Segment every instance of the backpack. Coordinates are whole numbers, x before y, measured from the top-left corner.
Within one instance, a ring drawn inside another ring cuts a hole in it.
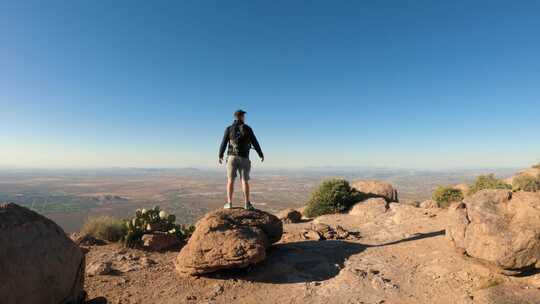
[[[229,146],[230,152],[234,155],[236,155],[248,152],[251,148],[251,144],[250,139],[244,127],[244,124],[233,124],[229,129]]]

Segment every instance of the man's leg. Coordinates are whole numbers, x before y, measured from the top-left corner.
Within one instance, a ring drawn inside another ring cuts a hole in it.
[[[233,197],[234,191],[234,179],[230,179],[229,177],[227,184],[227,200],[228,204],[232,204]]]
[[[245,203],[244,208],[248,210],[253,210],[254,208],[251,203],[250,198],[250,187],[249,183],[250,177],[251,161],[250,163],[249,159],[245,158],[242,163],[241,171],[242,187],[244,195]]]
[[[234,191],[234,183],[237,173],[237,167],[234,158],[228,158],[227,165],[227,178],[228,176],[227,185],[227,204],[223,207],[227,209],[228,209],[232,208],[232,204]]]
[[[249,181],[245,180],[242,180],[242,187],[244,195],[245,202],[246,204],[250,203],[250,190]]]

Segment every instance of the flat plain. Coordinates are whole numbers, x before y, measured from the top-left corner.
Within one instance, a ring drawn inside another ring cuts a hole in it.
[[[225,174],[222,170],[185,168],[181,169],[165,169],[114,168],[90,170],[21,170],[5,169],[0,171],[0,202],[14,202],[30,208],[54,220],[67,232],[77,232],[88,217],[108,215],[124,218],[131,216],[136,208],[150,208],[156,205],[177,216],[177,223],[191,224],[208,211],[222,206],[225,201]],[[479,174],[494,173],[500,177],[508,177],[519,170],[515,168],[494,170],[480,169],[436,171],[375,168],[310,168],[299,170],[259,170],[255,168],[252,178],[252,201],[258,209],[275,212],[285,208],[297,208],[305,205],[311,193],[321,181],[328,178],[337,177],[349,180],[371,179],[387,181],[393,184],[398,190],[401,199],[422,201],[429,198],[433,189],[439,185],[449,185],[470,182]],[[236,186],[235,204],[241,204],[242,200],[240,185]]]

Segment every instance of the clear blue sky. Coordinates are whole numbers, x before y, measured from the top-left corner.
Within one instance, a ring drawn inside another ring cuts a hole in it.
[[[268,167],[337,166],[379,166],[419,168],[527,166],[540,159],[540,1],[197,1],[0,1],[0,166],[50,167],[154,166],[158,167],[216,166],[218,145],[225,126],[231,122],[233,111],[240,108],[248,110],[248,122],[254,129],[266,154]]]

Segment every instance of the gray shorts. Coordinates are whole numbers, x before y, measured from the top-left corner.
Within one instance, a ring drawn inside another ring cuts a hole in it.
[[[241,179],[247,182],[250,178],[251,161],[247,158],[242,157],[238,156],[228,156],[227,163],[227,175],[230,180],[234,180],[239,173]]]

